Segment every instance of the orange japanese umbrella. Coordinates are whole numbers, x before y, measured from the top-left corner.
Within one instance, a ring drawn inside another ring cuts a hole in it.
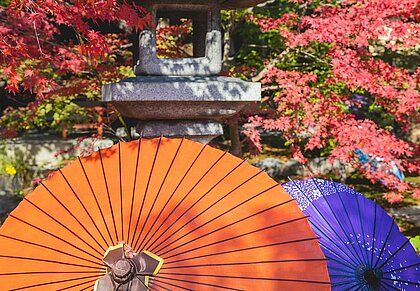
[[[189,140],[160,138],[121,143],[108,149],[102,149],[88,157],[80,158],[57,172],[28,195],[9,216],[0,230],[0,290],[157,290],[312,290],[330,289],[325,259],[305,216],[291,197],[273,180],[260,170],[225,152]]]

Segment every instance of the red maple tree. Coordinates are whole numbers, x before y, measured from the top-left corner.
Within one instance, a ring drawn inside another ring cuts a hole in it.
[[[342,162],[351,164],[374,182],[380,181],[392,191],[385,196],[391,202],[399,202],[402,197],[399,193],[409,190],[411,185],[389,173],[394,171],[419,173],[418,146],[402,138],[402,134],[419,121],[420,96],[419,91],[420,68],[411,71],[385,61],[385,53],[415,51],[420,44],[419,3],[415,0],[347,0],[341,1],[288,1],[296,4],[276,18],[250,15],[247,20],[258,24],[263,32],[277,32],[277,37],[284,42],[286,49],[271,59],[260,73],[252,78],[254,81],[261,80],[266,97],[268,101],[259,114],[250,116],[244,132],[257,148],[261,150],[260,137],[261,130],[279,131],[290,146],[294,154],[302,163],[306,162],[305,153],[316,149],[327,151],[330,160],[338,159]],[[286,62],[296,62],[296,56],[311,59],[315,66],[294,67]],[[367,107],[392,120],[391,127],[368,113]],[[420,189],[411,189],[414,198],[420,198]]]

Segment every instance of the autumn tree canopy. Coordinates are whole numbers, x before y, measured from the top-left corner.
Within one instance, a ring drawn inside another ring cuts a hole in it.
[[[294,156],[302,162],[315,153],[352,165],[374,182],[382,181],[391,191],[386,198],[392,201],[399,201],[401,192],[410,191],[419,199],[419,191],[389,172],[396,168],[406,173],[420,173],[419,146],[407,141],[407,133],[419,120],[420,97],[419,92],[420,70],[415,64],[419,61],[420,31],[419,19],[420,6],[417,0],[331,0],[323,1],[273,0],[255,8],[223,13],[223,23],[230,45],[225,46],[225,74],[263,83],[263,101],[257,106],[244,111],[240,119],[241,131],[256,151],[261,149],[260,134],[265,131],[279,133],[286,147],[290,147]],[[3,136],[13,136],[28,129],[50,127],[59,129],[75,122],[86,122],[90,117],[87,111],[70,101],[77,98],[100,100],[100,86],[132,75],[133,42],[137,31],[149,24],[149,16],[138,1],[88,0],[56,1],[17,0],[8,2],[2,1],[0,31],[0,78],[4,80],[8,98],[24,98],[24,105],[11,107],[5,110],[0,120]],[[183,27],[164,28],[162,34],[172,34],[171,43],[158,45],[161,54],[176,55],[176,41],[181,33],[191,32],[187,21]],[[46,115],[53,115],[52,122],[46,122]]]

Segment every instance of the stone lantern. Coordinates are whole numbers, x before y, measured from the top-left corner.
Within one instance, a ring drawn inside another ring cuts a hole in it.
[[[195,0],[146,0],[141,3],[152,15],[152,24],[150,29],[143,30],[139,36],[139,59],[134,69],[136,77],[123,80],[117,83],[105,85],[102,90],[102,97],[103,101],[112,103],[123,116],[139,119],[136,130],[145,137],[157,137],[162,135],[169,137],[184,137],[206,143],[224,132],[221,125],[222,119],[233,115],[241,110],[246,104],[260,100],[260,84],[243,81],[235,78],[218,76],[222,68],[222,36],[220,20],[220,9],[232,9],[252,6],[265,1],[259,0],[219,0],[215,1]],[[169,58],[159,58],[156,53],[156,25],[159,18],[177,19],[186,18],[192,20],[193,36],[193,57],[173,59]]]

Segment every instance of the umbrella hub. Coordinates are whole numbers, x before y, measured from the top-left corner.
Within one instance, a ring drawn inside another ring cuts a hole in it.
[[[377,286],[379,283],[382,276],[377,270],[369,270],[364,272],[363,277],[364,279],[367,283],[368,284],[372,286]]]
[[[383,276],[383,274],[382,270],[368,265],[362,265],[357,268],[356,272],[357,276],[359,279],[360,283],[364,286],[369,286],[374,288],[378,287],[381,280]]]
[[[113,279],[117,282],[120,283],[125,283],[130,280],[130,279],[134,273],[134,264],[127,259],[122,259],[118,261],[112,266],[112,271],[111,271]]]
[[[134,252],[128,244],[122,243],[115,246],[109,247],[105,253],[103,261],[107,268],[107,272],[103,277],[96,281],[94,291],[118,291],[122,290],[141,291],[145,291],[150,290],[148,286],[150,278],[158,273],[163,264],[163,259],[156,255],[145,250],[140,253]]]

